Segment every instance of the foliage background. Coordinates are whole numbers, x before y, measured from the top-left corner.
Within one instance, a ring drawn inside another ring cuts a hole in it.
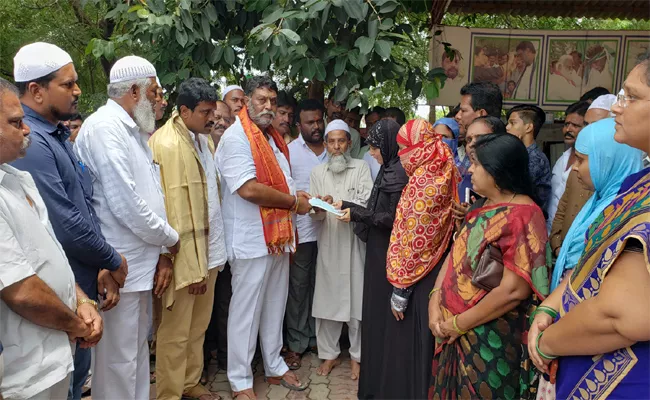
[[[416,106],[436,94],[436,74],[428,76],[429,18],[430,1],[412,0],[148,0],[146,6],[138,1],[100,0],[1,0],[0,6],[0,76],[11,80],[13,73],[13,57],[21,46],[38,40],[54,43],[68,51],[74,60],[83,94],[80,99],[80,110],[87,114],[103,103],[106,97],[107,72],[116,58],[133,53],[146,56],[156,64],[164,86],[172,96],[175,84],[191,75],[199,75],[218,83],[223,76],[228,82],[241,81],[246,74],[256,71],[270,71],[282,87],[293,89],[298,98],[325,93],[345,76],[356,76],[358,83],[345,82],[343,91],[337,94],[353,104],[398,106],[413,116]],[[520,17],[501,15],[448,15],[443,18],[443,24],[483,28],[650,30],[650,22],[642,21]],[[368,49],[370,39],[355,43],[360,36],[371,37],[376,29],[367,22],[378,15],[383,16],[386,30],[377,29],[377,34],[385,33],[389,35],[375,38],[367,58],[356,54]],[[272,9],[297,13],[282,17],[250,34],[264,19],[271,20]],[[337,38],[333,45],[325,40],[313,42],[318,24],[330,38]],[[344,32],[355,41],[347,44],[332,30],[342,26],[350,32]],[[290,57],[277,56],[284,48]],[[331,50],[342,46],[346,52],[340,53]],[[330,10],[324,19],[327,4]],[[279,28],[266,31],[271,25]],[[378,9],[375,14],[370,5]]]

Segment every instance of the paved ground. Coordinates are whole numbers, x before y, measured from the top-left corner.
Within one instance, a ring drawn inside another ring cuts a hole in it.
[[[350,358],[346,350],[341,356],[342,364],[335,368],[328,377],[324,377],[316,375],[316,368],[320,365],[320,361],[313,353],[308,353],[303,359],[301,369],[295,371],[301,380],[310,382],[309,388],[302,392],[293,392],[281,386],[275,385],[268,385],[264,380],[264,371],[261,358],[254,359],[254,389],[258,398],[271,400],[282,399],[304,399],[323,400],[327,399],[336,400],[357,400],[357,381],[350,380]],[[232,399],[228,381],[224,370],[217,370],[217,366],[213,364],[209,367],[211,379],[209,383],[209,389],[218,392],[223,399]]]
[[[348,354],[345,350],[341,356],[342,364],[334,368],[328,378],[316,375],[316,368],[320,365],[320,361],[313,353],[308,353],[303,359],[301,369],[295,371],[301,380],[310,382],[309,388],[302,392],[293,392],[281,386],[275,385],[268,385],[264,380],[264,371],[262,361],[259,357],[254,360],[254,389],[258,399],[266,399],[273,400],[284,399],[301,400],[305,399],[318,400],[357,400],[357,381],[350,380],[350,359]],[[230,386],[224,370],[218,370],[216,363],[209,366],[210,378],[208,386],[210,390],[218,392],[222,398],[228,400],[232,399]],[[155,399],[155,385],[151,385],[151,399]],[[91,400],[91,397],[85,397],[84,400]]]

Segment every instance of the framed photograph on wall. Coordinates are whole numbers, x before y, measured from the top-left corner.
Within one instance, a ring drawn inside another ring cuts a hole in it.
[[[616,88],[616,80],[618,73],[618,63],[622,37],[607,37],[569,36],[555,37],[550,34],[547,38],[545,69],[544,104],[570,104],[576,102],[586,92],[597,87],[602,87],[614,93]]]
[[[499,86],[503,94],[505,103],[538,103],[538,90],[541,65],[543,36],[514,34],[510,33],[500,34],[483,34],[477,33],[472,35],[472,57],[470,63],[470,82],[491,82]]]

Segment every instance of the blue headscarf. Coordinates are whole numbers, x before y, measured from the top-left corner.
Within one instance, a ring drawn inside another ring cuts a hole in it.
[[[438,125],[444,125],[448,127],[452,131],[454,138],[452,139],[444,137],[442,138],[443,142],[447,144],[451,150],[454,155],[455,161],[458,157],[457,155],[458,141],[459,129],[460,129],[459,125],[454,119],[450,118],[442,118],[438,120],[433,124],[434,129]]]
[[[590,225],[603,210],[613,201],[626,177],[637,172],[642,169],[642,155],[641,151],[624,144],[619,143],[614,140],[615,128],[614,118],[608,118],[589,125],[580,132],[575,144],[576,151],[588,156],[589,172],[595,191],[574,220],[563,242],[552,276],[551,289],[554,290],[560,283],[564,272],[576,266],[582,254],[586,244],[585,235]]]

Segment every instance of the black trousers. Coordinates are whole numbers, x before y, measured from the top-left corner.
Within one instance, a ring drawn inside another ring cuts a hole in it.
[[[227,364],[227,326],[229,306],[232,293],[231,281],[232,276],[229,264],[227,262],[224,269],[217,277],[216,283],[213,309],[210,323],[206,332],[204,344],[204,369],[207,369],[210,361],[212,357],[211,352],[217,349],[217,360],[220,368],[226,368]]]

